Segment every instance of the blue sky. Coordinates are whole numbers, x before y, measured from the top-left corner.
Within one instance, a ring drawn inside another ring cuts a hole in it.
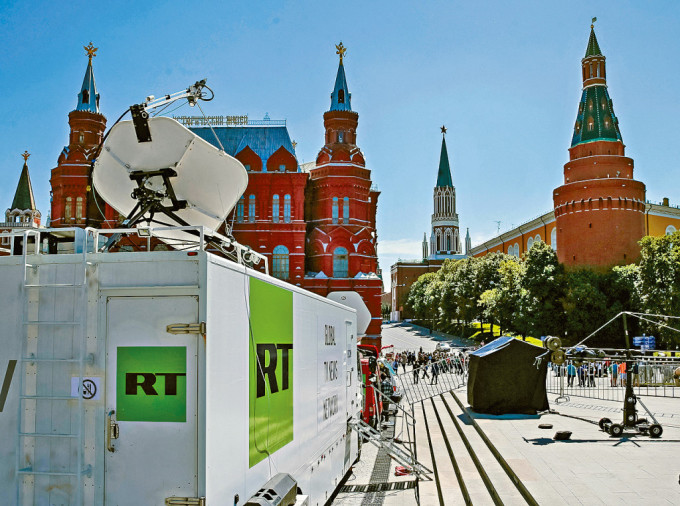
[[[5,114],[0,124],[0,206],[9,207],[18,181],[24,149],[32,153],[29,163],[37,203],[45,218],[49,209],[49,176],[68,137],[67,115],[74,107],[87,62],[83,47],[91,40],[100,49],[93,66],[103,111],[111,124],[128,106],[148,96],[174,92],[205,76],[216,93],[215,101],[203,106],[207,115],[248,114],[250,118],[287,119],[300,163],[314,160],[323,142],[322,113],[327,110],[337,68],[334,44],[342,41],[348,49],[345,65],[354,110],[359,113],[358,143],[380,191],[378,223],[380,264],[386,274],[396,259],[419,258],[423,232],[429,231],[441,139],[439,127],[445,124],[462,234],[469,226],[474,245],[495,235],[499,219],[502,231],[552,209],[552,190],[560,185],[581,91],[580,62],[586,48],[592,16],[597,16],[596,35],[607,60],[608,85],[628,155],[635,160],[635,178],[647,184],[647,198],[655,203],[668,196],[672,205],[680,205],[680,140],[678,87],[680,83],[680,3],[675,1],[468,2],[446,1],[397,1],[105,2],[7,2],[0,2],[0,41],[5,49],[0,65]]]

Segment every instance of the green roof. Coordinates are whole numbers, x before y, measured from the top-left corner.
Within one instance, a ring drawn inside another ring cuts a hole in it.
[[[34,210],[36,209],[34,197],[28,169],[27,163],[24,163],[15,195],[10,209],[29,210]]]
[[[447,149],[444,136],[443,136],[438,174],[437,183],[436,187],[453,187],[451,174]]]
[[[586,52],[585,58],[598,55],[602,55],[600,48],[595,35],[594,29],[591,25],[591,31]]]
[[[608,94],[607,86],[602,85],[587,87],[583,90],[576,121],[571,146],[583,143],[599,140],[622,141],[617,118],[614,113],[612,102]]]

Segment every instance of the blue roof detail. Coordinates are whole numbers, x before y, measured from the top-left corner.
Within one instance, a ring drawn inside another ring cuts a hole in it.
[[[87,67],[80,93],[78,95],[78,102],[76,110],[81,111],[86,111],[96,113],[100,113],[99,106],[99,94],[97,93],[91,61],[90,59]]]
[[[352,111],[351,106],[351,95],[349,92],[343,64],[341,59],[336,78],[334,90],[331,95],[331,104],[330,111]]]
[[[265,172],[268,158],[282,147],[292,154],[297,159],[291,140],[286,127],[259,127],[235,126],[233,127],[213,127],[215,135],[211,128],[190,128],[190,130],[203,139],[218,148],[221,148],[215,137],[216,134],[223,146],[226,153],[234,157],[244,149],[248,147],[260,157]]]

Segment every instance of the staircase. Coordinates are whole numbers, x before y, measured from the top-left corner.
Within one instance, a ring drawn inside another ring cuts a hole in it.
[[[400,464],[413,470],[413,472],[419,479],[428,478],[432,471],[428,468],[416,460],[411,451],[390,439],[384,438],[381,433],[362,420],[358,419],[350,420],[350,426],[362,436],[368,442],[379,448],[383,448],[394,460]]]
[[[84,463],[83,395],[72,396],[72,389],[79,389],[82,384],[86,362],[87,278],[86,248],[82,247],[75,262],[56,263],[40,265],[40,232],[27,230],[23,234],[23,262],[24,273],[22,286],[23,312],[22,317],[23,331],[21,356],[19,362],[19,412],[16,442],[17,505],[46,504],[83,504],[83,476],[92,472]],[[69,255],[71,261],[75,255]]]

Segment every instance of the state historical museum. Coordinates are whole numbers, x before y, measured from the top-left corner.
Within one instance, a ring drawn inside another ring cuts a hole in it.
[[[343,63],[345,49],[342,44],[336,46],[340,59],[329,110],[323,114],[325,140],[315,162],[300,166],[284,121],[254,121],[238,116],[239,121],[227,121],[227,126],[197,126],[191,118],[178,118],[199,136],[239,160],[248,171],[249,181],[245,192],[219,232],[233,235],[237,241],[268,257],[272,275],[325,297],[329,292],[353,290],[362,296],[373,317],[362,342],[380,345],[382,284],[377,255],[376,211],[379,193],[374,187],[362,153],[357,144],[358,113],[353,111]],[[92,65],[96,50],[90,43],[88,50],[89,60],[76,109],[69,114],[70,135],[68,144],[58,158],[58,166],[52,170],[51,182],[52,190],[50,227],[88,226],[106,228],[119,227],[121,217],[96,194],[92,186],[91,163],[106,127],[106,118],[101,114]],[[143,249],[146,245],[130,242],[119,248],[124,250]],[[165,245],[156,243],[155,248],[166,249]]]

